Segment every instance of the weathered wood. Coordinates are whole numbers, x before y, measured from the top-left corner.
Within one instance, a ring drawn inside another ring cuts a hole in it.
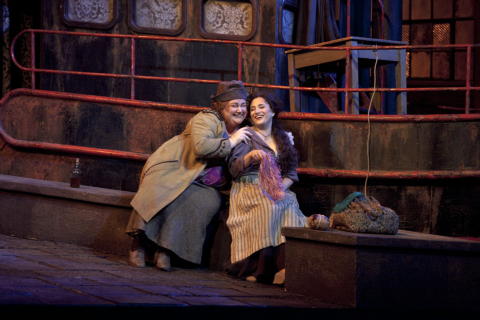
[[[86,246],[124,256],[128,253],[130,239],[124,232],[131,210],[129,203],[134,193],[130,192],[87,186],[83,185],[79,188],[72,188],[66,183],[10,176],[0,175],[0,229],[0,233],[35,239],[65,242]]]
[[[295,68],[295,64],[293,60],[295,58],[291,55],[289,56],[288,57],[288,66],[289,80],[289,84],[291,87],[295,87],[299,86],[298,75]],[[290,104],[290,111],[294,112],[299,111],[301,107],[300,102],[300,96],[296,94],[294,90],[290,90],[290,96],[289,94]]]
[[[10,96],[0,107],[0,121],[6,132],[15,138],[120,150],[149,154],[170,137],[181,132],[187,122],[199,109],[193,108],[188,112],[144,102],[79,95],[55,93],[53,98],[26,90]],[[401,121],[388,121],[389,117],[372,115],[372,138],[370,163],[372,171],[404,171],[408,173],[421,170],[447,172],[459,170],[474,171],[480,169],[480,123],[472,120],[448,117],[441,121],[425,119],[421,116],[404,116]],[[477,178],[446,177],[427,179],[369,179],[368,191],[383,204],[396,210],[400,216],[402,228],[415,231],[455,235],[479,236],[480,188]],[[300,169],[363,170],[367,168],[365,149],[368,126],[367,121],[351,116],[316,115],[306,119],[307,114],[280,114],[282,125],[295,136],[295,145],[299,152]],[[0,173],[18,176],[63,182],[68,183],[77,154],[57,154],[44,151],[13,148],[2,140],[0,152]],[[308,174],[300,174],[300,183],[294,184],[293,189],[297,194],[301,208],[305,214],[319,213],[328,214],[333,206],[353,191],[363,191],[364,177],[318,177]],[[143,162],[80,155],[82,174],[82,184],[87,185],[136,192]]]
[[[282,232],[286,237],[286,289],[291,292],[317,297],[324,302],[359,308],[438,308],[477,309],[480,301],[480,242],[451,238],[401,230],[395,235],[384,235],[351,233],[334,230],[322,231],[300,228],[283,228]]]
[[[346,72],[350,74],[348,78],[350,88],[359,88],[359,84],[358,71],[360,66],[373,66],[377,59],[379,64],[394,63],[395,67],[396,79],[397,87],[406,87],[406,77],[405,68],[406,62],[405,53],[405,49],[376,49],[375,46],[399,45],[405,44],[404,42],[387,40],[356,37],[347,37],[313,45],[312,47],[341,47],[345,46],[360,47],[371,46],[373,50],[359,50],[351,49],[349,59],[347,50],[315,50],[297,49],[287,50],[286,52],[290,62],[292,64],[289,68],[289,78],[302,71],[296,69],[316,66],[320,68],[325,68],[325,65],[333,62],[346,61]],[[346,113],[359,114],[359,92],[353,92],[351,95],[351,102],[348,100]],[[406,92],[398,94],[397,105],[397,111],[401,114],[406,114]],[[291,92],[295,96],[299,96],[300,92]]]

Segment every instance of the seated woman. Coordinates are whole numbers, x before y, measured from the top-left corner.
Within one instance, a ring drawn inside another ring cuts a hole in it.
[[[125,232],[133,237],[132,244],[129,255],[129,264],[138,267],[145,267],[146,248],[151,247],[155,249],[154,265],[160,270],[169,271],[171,267],[170,259],[173,254],[185,261],[195,264],[200,264],[202,260],[202,253],[208,225],[221,206],[221,196],[215,188],[222,184],[222,163],[233,147],[241,141],[248,140],[250,134],[240,127],[245,119],[247,110],[246,104],[247,92],[241,81],[227,81],[219,83],[216,93],[212,98],[211,107],[198,113],[191,119],[182,133],[165,142],[148,159],[142,171],[139,188],[131,203],[134,208]]]
[[[247,102],[251,124],[251,140],[237,144],[227,159],[230,171],[233,180],[230,195],[230,205],[227,225],[232,236],[231,251],[231,264],[227,269],[227,273],[250,281],[279,284],[283,284],[285,276],[284,246],[285,238],[281,234],[281,227],[306,227],[306,217],[301,211],[295,195],[289,188],[294,181],[298,181],[297,169],[297,153],[293,145],[293,137],[281,128],[276,119],[280,109],[276,100],[266,93],[258,92],[249,96]]]

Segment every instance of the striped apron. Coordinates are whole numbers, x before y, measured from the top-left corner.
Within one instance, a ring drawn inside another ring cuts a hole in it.
[[[284,200],[273,201],[264,195],[258,184],[258,177],[246,176],[241,178],[237,181],[233,181],[230,196],[230,202],[229,215],[227,221],[227,225],[230,231],[232,237],[231,250],[231,263],[237,262],[246,258],[258,250],[271,246],[277,246],[285,242],[285,237],[281,235],[281,227],[306,227],[306,217],[301,211],[295,194],[291,190],[286,190]]]

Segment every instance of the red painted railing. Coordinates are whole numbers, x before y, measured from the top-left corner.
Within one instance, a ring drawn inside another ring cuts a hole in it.
[[[298,173],[324,178],[365,178],[368,173],[369,178],[415,180],[420,179],[424,180],[470,178],[480,178],[480,170],[438,170],[434,171],[428,170],[406,171],[378,171],[331,169],[307,168],[298,168]],[[114,104],[127,107],[158,109],[196,113],[203,109],[195,106],[153,102],[80,94],[27,89],[14,89],[2,98],[0,105],[4,105],[8,100],[16,96],[29,95],[36,97],[56,98],[66,100],[92,102],[106,104]],[[99,148],[60,144],[17,139],[11,136],[4,130],[0,120],[0,137],[8,144],[16,148],[40,150],[65,154],[83,155],[106,158],[123,159],[143,162],[148,158],[149,154]],[[442,115],[377,115],[371,116],[370,122],[435,122],[480,121],[480,114],[444,114]],[[366,122],[368,118],[364,115],[316,114],[288,112],[279,114],[279,119],[290,120],[333,121],[343,121],[347,122],[356,121]]]
[[[409,49],[409,50],[451,48],[465,48],[467,53],[466,58],[466,74],[465,87],[433,87],[411,88],[349,88],[350,75],[349,60],[351,50],[372,50],[373,46],[340,46],[322,47],[252,42],[225,40],[185,38],[162,36],[114,34],[33,29],[27,29],[14,36],[10,50],[12,59],[16,66],[22,70],[30,72],[32,77],[32,89],[36,89],[35,78],[35,73],[64,74],[116,78],[126,78],[131,80],[131,99],[135,99],[135,83],[136,79],[217,84],[221,80],[214,80],[190,78],[150,76],[136,74],[135,65],[136,52],[135,45],[135,39],[148,40],[160,40],[167,41],[229,44],[237,46],[237,79],[242,80],[242,72],[243,46],[250,46],[291,49],[347,51],[346,72],[346,88],[309,87],[289,86],[269,84],[245,83],[246,86],[289,90],[324,92],[343,92],[347,94],[353,92],[398,92],[465,91],[465,113],[470,113],[470,93],[475,90],[480,91],[480,87],[472,86],[470,77],[472,58],[472,48],[480,46],[479,44],[456,44],[434,45],[402,45],[374,46],[378,50],[386,50]],[[130,74],[90,72],[36,68],[35,55],[35,34],[55,34],[64,35],[130,39],[131,43],[130,50]],[[31,36],[31,67],[20,65],[15,56],[15,45],[19,37],[28,32]]]
[[[372,50],[372,46],[338,47],[321,47],[263,43],[207,39],[196,39],[146,35],[131,35],[27,29],[18,34],[13,40],[10,53],[13,61],[20,69],[31,73],[33,90],[29,93],[34,95],[68,97],[72,99],[87,99],[91,101],[98,101],[115,103],[120,99],[124,105],[131,105],[147,107],[157,107],[186,108],[185,111],[199,111],[198,107],[192,106],[183,106],[165,103],[154,103],[135,100],[135,80],[139,79],[217,84],[221,80],[150,76],[136,74],[135,64],[136,52],[135,42],[137,39],[228,44],[236,46],[238,54],[237,59],[237,79],[242,80],[243,46],[253,46],[275,48],[319,50]],[[90,72],[37,68],[35,58],[35,34],[56,34],[76,36],[82,36],[130,39],[130,74],[124,74]],[[376,46],[375,49],[423,49],[446,48],[466,48],[467,52],[466,67],[467,74],[465,87],[396,88],[348,88],[299,87],[267,84],[245,83],[246,86],[305,91],[320,91],[343,92],[347,94],[351,92],[398,92],[431,91],[465,91],[465,115],[378,115],[370,116],[369,121],[405,122],[438,121],[480,121],[480,115],[470,114],[470,93],[474,90],[480,90],[480,87],[472,86],[470,77],[472,48],[479,46],[472,44],[450,44],[448,45],[415,45]],[[115,98],[73,94],[36,90],[35,73],[64,74],[116,78],[125,78],[131,80],[130,100]],[[353,178],[364,177],[394,179],[426,179],[480,177],[480,171],[476,170],[460,171],[375,171],[369,172],[365,171],[328,169],[299,168],[299,172],[321,177]],[[149,155],[123,151],[39,142],[26,141],[13,138],[5,132],[0,123],[0,136],[9,144],[15,147],[47,150],[57,152],[144,161]],[[282,114],[281,119],[330,120],[357,121],[367,121],[366,115],[297,113],[292,112]],[[27,67],[19,64],[15,56],[15,44],[20,36],[30,33],[31,41],[31,66]],[[348,58],[347,60],[346,78],[349,77]],[[2,101],[8,98],[8,94]],[[17,93],[23,90],[19,89]]]

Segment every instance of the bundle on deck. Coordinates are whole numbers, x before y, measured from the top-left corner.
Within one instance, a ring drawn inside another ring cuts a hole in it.
[[[367,197],[359,192],[354,192],[334,207],[330,216],[330,228],[333,228],[345,231],[364,233],[397,234],[399,227],[399,216],[390,208],[382,206],[379,201],[372,197]]]

